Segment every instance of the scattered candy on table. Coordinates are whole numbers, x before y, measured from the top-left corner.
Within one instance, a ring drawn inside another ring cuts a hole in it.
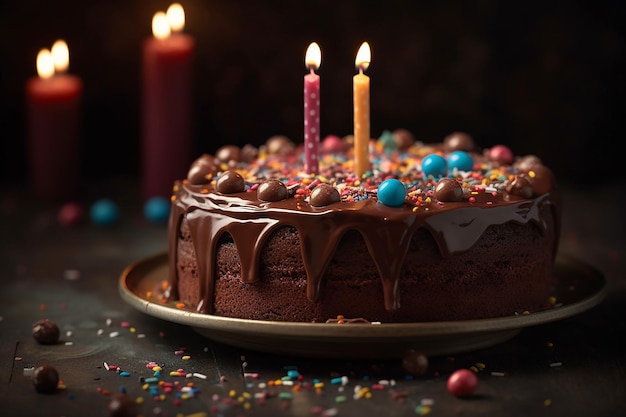
[[[167,198],[156,196],[158,197],[153,197],[147,200],[144,206],[144,216],[151,222],[157,224],[162,224],[166,223],[169,217],[170,207],[170,202]]]
[[[117,205],[112,200],[104,198],[97,201],[91,206],[90,213],[91,220],[96,224],[100,226],[110,226],[116,223],[119,219],[119,210]]]
[[[472,371],[468,369],[459,369],[451,374],[447,381],[447,388],[450,393],[458,397],[467,397],[472,395],[475,391],[478,384],[478,380],[476,374]]]

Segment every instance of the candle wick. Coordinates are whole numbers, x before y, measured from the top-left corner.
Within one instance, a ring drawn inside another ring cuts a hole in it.
[[[315,68],[312,64],[310,67],[309,65],[310,73],[311,75],[315,75],[314,67]]]

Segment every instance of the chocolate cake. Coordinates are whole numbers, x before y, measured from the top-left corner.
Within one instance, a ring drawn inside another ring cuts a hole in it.
[[[535,156],[517,157],[504,145],[479,150],[471,136],[462,132],[455,132],[437,143],[416,142],[410,132],[399,130],[386,133],[370,144],[371,169],[360,177],[354,176],[351,139],[329,136],[321,143],[318,174],[305,173],[303,150],[284,137],[273,137],[261,148],[226,146],[213,155],[204,154],[191,165],[187,178],[174,183],[169,224],[169,286],[165,296],[201,313],[244,319],[299,322],[330,322],[345,318],[373,322],[420,322],[491,318],[532,312],[547,308],[555,285],[554,262],[559,241],[560,199],[552,172]]]

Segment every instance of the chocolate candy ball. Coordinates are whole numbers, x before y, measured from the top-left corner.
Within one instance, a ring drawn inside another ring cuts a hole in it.
[[[221,147],[216,151],[215,158],[221,162],[226,163],[231,162],[237,162],[241,161],[241,152],[240,148],[234,145],[226,145]]]
[[[258,148],[249,144],[245,144],[241,151],[241,157],[242,161],[249,163],[253,161],[258,157],[258,152],[259,154]]]
[[[542,195],[549,192],[553,188],[554,180],[554,176],[551,170],[543,164],[538,164],[531,167],[528,172],[528,177],[535,195]]]
[[[450,375],[447,381],[447,388],[450,393],[458,397],[466,397],[472,395],[475,391],[478,384],[478,380],[476,374],[470,370],[466,369],[459,369]]]
[[[396,179],[387,179],[380,184],[378,188],[378,201],[387,206],[394,207],[398,207],[403,205],[407,194],[406,188],[402,182]]]
[[[266,143],[267,150],[269,154],[283,155],[287,155],[291,153],[295,150],[295,145],[290,139],[285,136],[281,135],[276,135],[269,138]]]
[[[531,184],[528,179],[525,175],[518,175],[507,185],[506,189],[510,194],[518,196],[524,198],[531,198],[533,195],[533,189]]]
[[[520,158],[515,162],[515,166],[525,173],[532,169],[532,167],[538,165],[542,165],[542,160],[535,155],[527,155]]]
[[[267,180],[260,184],[257,190],[257,195],[260,200],[268,202],[279,201],[283,200],[288,198],[288,192],[287,188],[283,182],[279,180]]]
[[[216,184],[216,190],[224,194],[230,194],[242,192],[245,190],[245,182],[243,178],[239,173],[234,170],[228,170],[221,174]]]
[[[475,147],[474,141],[472,137],[468,134],[464,132],[454,132],[444,138],[444,148],[448,151],[454,151],[458,150],[465,151],[472,151]]]
[[[203,154],[192,163],[189,170],[187,174],[187,178],[192,185],[196,185],[207,184],[217,172],[216,162],[214,157],[208,154]]]
[[[110,417],[137,417],[139,414],[139,405],[125,394],[119,393],[108,403],[108,409]]]
[[[58,343],[60,333],[59,329],[56,323],[48,319],[43,319],[34,323],[32,329],[32,334],[36,341],[40,344],[49,345]]]
[[[413,135],[409,130],[400,128],[392,132],[393,137],[397,145],[398,149],[405,150],[411,147],[415,143],[415,139]]]
[[[34,372],[32,380],[35,388],[39,393],[52,393],[56,392],[59,380],[59,375],[56,369],[48,364],[44,364],[36,368]]]
[[[436,154],[429,154],[423,158],[422,163],[421,169],[425,176],[431,175],[434,177],[439,177],[447,175],[448,170],[447,163],[446,159],[440,155]]]
[[[402,360],[402,367],[403,371],[410,375],[417,376],[423,375],[426,373],[429,364],[427,356],[422,353],[412,349],[411,348],[404,356]]]
[[[310,204],[315,207],[319,207],[326,206],[330,204],[340,202],[341,198],[339,192],[333,187],[329,184],[323,183],[316,186],[312,191],[310,197]]]
[[[457,180],[450,178],[441,178],[435,188],[434,197],[438,200],[442,202],[458,202],[462,200],[463,196],[463,190],[461,184]]]

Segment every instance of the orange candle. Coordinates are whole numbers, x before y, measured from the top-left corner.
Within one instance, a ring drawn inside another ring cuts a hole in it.
[[[166,12],[155,12],[152,23],[153,36],[146,39],[143,45],[142,68],[142,140],[141,144],[142,168],[142,187],[143,197],[147,199],[158,196],[169,198],[175,179],[184,177],[193,158],[192,123],[192,64],[195,47],[195,39],[182,32],[185,22],[184,10],[180,4],[174,2]]]
[[[79,155],[80,148],[81,112],[80,108],[83,88],[83,81],[78,77],[66,73],[69,66],[69,50],[64,40],[57,40],[51,50],[42,48],[37,57],[37,77],[30,78],[26,84],[28,120],[28,151],[29,177],[35,197],[39,199],[59,202],[76,198],[79,191],[80,166]]]
[[[370,169],[369,151],[370,133],[370,78],[363,73],[368,67],[371,61],[371,51],[368,43],[364,42],[359,49],[355,60],[355,64],[359,72],[353,78],[354,130],[354,168],[356,176],[361,176]]]

